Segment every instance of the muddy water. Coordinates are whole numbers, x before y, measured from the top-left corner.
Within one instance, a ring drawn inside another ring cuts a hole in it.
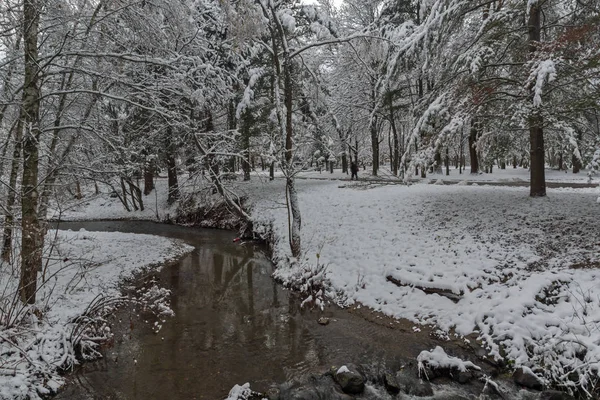
[[[176,317],[169,318],[158,335],[132,309],[122,310],[115,320],[115,339],[113,345],[105,349],[105,359],[85,364],[69,378],[70,383],[57,399],[224,399],[232,385],[250,382],[255,390],[266,390],[271,384],[299,378],[306,374],[322,371],[329,366],[350,363],[368,363],[377,367],[397,368],[408,360],[416,357],[421,350],[433,348],[438,342],[426,332],[415,334],[410,323],[390,321],[370,314],[368,320],[358,312],[331,308],[323,312],[300,310],[300,300],[274,282],[270,277],[273,267],[260,248],[250,244],[233,243],[234,233],[223,231],[197,229],[143,222],[111,222],[62,223],[59,228],[146,233],[181,239],[195,247],[193,252],[178,262],[163,268],[159,275],[160,285],[172,289],[172,306]],[[323,315],[332,319],[328,326],[318,325],[317,319]]]

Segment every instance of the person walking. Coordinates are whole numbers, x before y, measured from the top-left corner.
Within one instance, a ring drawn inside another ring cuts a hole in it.
[[[358,171],[358,164],[357,166],[356,162],[352,162],[350,167],[351,173],[351,179],[352,181],[355,177],[357,181],[358,179],[357,173]]]

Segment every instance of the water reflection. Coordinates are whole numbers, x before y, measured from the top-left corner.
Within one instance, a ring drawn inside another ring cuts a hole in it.
[[[179,262],[164,269],[160,274],[161,285],[172,289],[172,307],[177,316],[169,319],[157,335],[152,332],[150,324],[144,324],[133,310],[123,310],[119,317],[127,322],[116,324],[115,347],[107,349],[105,359],[84,365],[73,377],[73,381],[58,398],[63,399],[223,399],[233,385],[251,381],[253,388],[264,390],[274,382],[279,383],[335,363],[372,361],[376,358],[383,364],[396,362],[400,356],[415,357],[421,349],[433,347],[429,337],[418,338],[411,334],[367,322],[344,311],[328,312],[336,321],[325,328],[317,324],[318,314],[300,313],[298,300],[271,280],[272,265],[259,249],[232,243],[233,234],[221,231],[193,229],[142,222],[95,222],[64,224],[62,228],[150,233],[181,239],[195,246],[195,250]]]

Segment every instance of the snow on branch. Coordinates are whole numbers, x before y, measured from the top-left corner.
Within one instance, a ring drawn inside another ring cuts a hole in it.
[[[537,64],[530,75],[528,82],[528,86],[532,84],[535,79],[535,85],[533,89],[534,95],[533,99],[533,103],[534,107],[539,107],[542,103],[543,86],[547,83],[553,82],[556,78],[556,66],[554,60],[544,60]]]
[[[265,71],[263,68],[256,68],[249,71],[250,78],[247,86],[244,91],[244,94],[242,99],[238,105],[236,111],[236,119],[240,119],[242,113],[250,106],[252,101],[254,97],[254,92],[253,88],[261,77],[264,75]]]

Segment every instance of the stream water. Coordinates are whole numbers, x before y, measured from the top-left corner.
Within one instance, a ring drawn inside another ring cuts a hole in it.
[[[421,350],[429,350],[442,342],[425,331],[414,333],[412,323],[392,321],[374,314],[331,307],[322,312],[300,309],[300,298],[284,289],[271,279],[272,265],[259,245],[233,243],[234,234],[230,232],[133,221],[104,221],[100,222],[60,223],[60,229],[145,233],[180,239],[194,246],[195,250],[180,261],[164,267],[158,274],[159,284],[172,290],[171,306],[175,313],[156,334],[133,309],[120,310],[114,321],[115,341],[104,350],[104,359],[84,364],[69,377],[69,385],[55,398],[76,400],[85,399],[224,399],[233,385],[250,382],[253,389],[263,391],[275,383],[298,380],[307,375],[324,371],[332,366],[352,363],[393,370],[415,358]],[[316,322],[321,315],[330,318],[330,323],[324,327]],[[455,342],[443,342],[444,347],[460,348]]]

